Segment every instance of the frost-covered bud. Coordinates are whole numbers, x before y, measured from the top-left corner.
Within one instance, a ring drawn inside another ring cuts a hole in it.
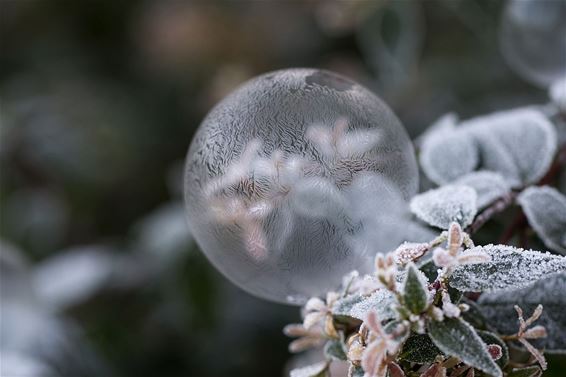
[[[444,317],[444,312],[439,308],[435,306],[435,307],[432,308],[431,313],[430,313],[433,320],[438,321],[443,321]]]

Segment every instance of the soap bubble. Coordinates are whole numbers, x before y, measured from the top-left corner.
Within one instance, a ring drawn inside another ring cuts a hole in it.
[[[510,0],[504,10],[500,34],[500,41],[503,54],[509,65],[523,78],[542,87],[547,87],[566,74],[566,0]]]
[[[376,96],[356,83],[330,72],[311,69],[290,69],[262,75],[246,83],[216,106],[203,121],[190,147],[186,162],[185,194],[189,223],[194,237],[205,254],[218,269],[238,286],[255,295],[275,301],[299,304],[309,297],[321,294],[339,285],[343,275],[354,269],[363,271],[372,266],[371,259],[375,256],[353,249],[350,241],[363,227],[363,223],[352,214],[352,202],[379,201],[379,198],[351,197],[348,188],[360,174],[374,174],[384,187],[394,187],[404,202],[416,192],[418,183],[417,167],[411,143],[405,131],[391,110]]]

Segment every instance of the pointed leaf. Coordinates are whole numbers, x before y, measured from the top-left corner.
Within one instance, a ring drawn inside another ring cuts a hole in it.
[[[521,206],[530,224],[548,248],[566,254],[566,197],[555,189],[547,186],[542,187],[530,187],[523,191],[518,197],[517,201]]]
[[[498,377],[502,377],[502,372],[498,365],[494,362],[487,350],[487,347],[473,328],[467,323],[459,318],[446,318],[442,321],[430,321],[428,324],[428,333],[434,343],[441,351],[447,355],[456,357],[460,359],[465,363],[475,368],[493,376]]]
[[[431,225],[447,230],[452,222],[457,222],[464,228],[472,223],[477,211],[476,203],[477,195],[474,189],[468,186],[454,185],[447,185],[440,188],[427,191],[412,198],[410,205],[410,209],[417,217]]]
[[[410,263],[407,268],[407,272],[405,277],[403,289],[403,297],[405,306],[413,313],[418,314],[424,311],[428,305],[428,282],[423,273],[419,271],[413,263]]]
[[[566,257],[529,250],[525,250],[503,245],[486,245],[473,248],[466,252],[476,252],[483,251],[491,257],[491,261],[486,263],[457,266],[450,279],[450,286],[466,292],[496,291],[506,289],[517,289],[528,285],[551,274],[566,271]]]

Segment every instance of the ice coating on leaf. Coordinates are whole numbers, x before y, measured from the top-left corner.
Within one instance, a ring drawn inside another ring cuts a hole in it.
[[[396,314],[393,309],[393,305],[397,302],[394,296],[388,291],[384,289],[380,289],[368,296],[360,296],[360,299],[355,302],[348,311],[340,310],[341,315],[345,315],[362,320],[364,320],[370,311],[375,311],[382,322],[383,321],[390,319],[396,318]]]
[[[548,170],[557,148],[557,135],[553,125],[539,110],[532,108],[519,108],[474,118],[462,122],[452,131],[430,132],[424,139],[421,151],[420,161],[424,171],[430,179],[439,184],[446,184],[475,170],[485,170],[500,173],[514,188],[538,181]]]
[[[473,140],[460,132],[456,131],[448,131],[441,129],[432,132],[425,136],[421,147],[420,158],[420,163],[427,177],[437,184],[445,184],[473,171],[479,165],[479,157],[477,148]]]
[[[566,257],[530,250],[526,250],[504,245],[488,245],[484,246],[477,246],[465,252],[482,252],[486,253],[491,257],[491,261],[487,263],[458,266],[451,276],[450,285],[462,291],[478,292],[517,289],[528,285],[547,277],[551,274],[566,271]]]
[[[541,111],[531,108],[518,108],[471,119],[461,123],[460,127],[465,131],[470,133],[481,143],[485,143],[488,139],[495,140],[504,148],[486,148],[481,152],[482,160],[489,154],[498,151],[504,151],[508,153],[517,168],[518,179],[524,184],[536,182],[545,174],[552,162],[557,146],[557,136],[554,127]],[[495,170],[506,176],[506,172],[499,169],[491,169],[486,163],[485,170]],[[514,172],[507,173],[512,176]]]
[[[511,188],[507,181],[498,173],[487,171],[478,171],[476,172],[470,173],[456,180],[454,183],[460,185],[465,185],[471,187],[476,191],[477,197],[477,203],[478,209],[484,208],[494,201],[504,196],[510,192]]]
[[[549,249],[566,254],[566,197],[552,187],[544,186],[542,187],[530,187],[523,191],[518,197],[517,201],[521,206],[530,224]]]
[[[250,80],[221,102],[210,112],[195,135],[187,156],[185,174],[185,199],[191,231],[199,246],[216,268],[236,284],[255,295],[272,300],[299,304],[309,297],[317,296],[339,284],[341,276],[354,269],[364,271],[368,257],[353,249],[349,242],[365,225],[350,217],[349,204],[370,201],[385,203],[385,199],[357,197],[353,201],[345,193],[360,174],[371,173],[390,182],[404,201],[416,193],[418,176],[414,153],[410,140],[396,117],[380,99],[363,87],[334,73],[312,69],[292,69],[269,73]]]
[[[472,223],[477,211],[476,200],[477,202],[477,195],[474,189],[470,187],[461,185],[447,185],[436,189],[427,191],[414,197],[411,201],[410,206],[412,212],[420,219],[433,226],[443,229],[448,229],[452,222],[458,222],[463,228]]]
[[[508,64],[523,78],[539,86],[546,87],[558,78],[566,74],[566,26],[564,20],[566,16],[566,1],[562,0],[543,1],[539,0],[511,0],[507,3],[503,13],[500,32],[500,43],[502,52]]]
[[[566,313],[564,309],[566,305],[566,272],[552,275],[540,280],[532,285],[518,290],[487,293],[480,296],[478,304],[482,312],[491,324],[502,334],[512,334],[517,332],[518,322],[510,319],[516,317],[514,305],[520,306],[526,315],[530,315],[539,304],[543,305],[542,315],[535,324],[544,326],[547,331],[547,337],[539,339],[535,343],[537,347],[545,348],[545,352],[566,352]]]

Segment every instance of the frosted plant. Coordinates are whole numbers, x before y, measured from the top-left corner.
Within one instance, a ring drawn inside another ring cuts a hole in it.
[[[285,326],[284,333],[294,339],[288,347],[292,354],[322,347],[324,356],[309,365],[299,365],[289,373],[293,377],[322,377],[347,366],[349,377],[456,376],[540,376],[548,365],[543,353],[566,352],[566,295],[566,257],[543,249],[564,254],[566,237],[566,199],[554,186],[566,163],[566,139],[555,125],[565,114],[553,88],[549,104],[506,110],[461,121],[453,112],[442,117],[416,141],[422,170],[435,186],[417,194],[417,171],[412,148],[399,122],[380,100],[357,84],[329,72],[313,70],[287,70],[268,74],[250,81],[218,105],[201,125],[187,157],[185,184],[186,203],[194,238],[212,263],[229,278],[249,292],[273,300],[303,305],[302,322]],[[493,240],[494,229],[501,234]]]

